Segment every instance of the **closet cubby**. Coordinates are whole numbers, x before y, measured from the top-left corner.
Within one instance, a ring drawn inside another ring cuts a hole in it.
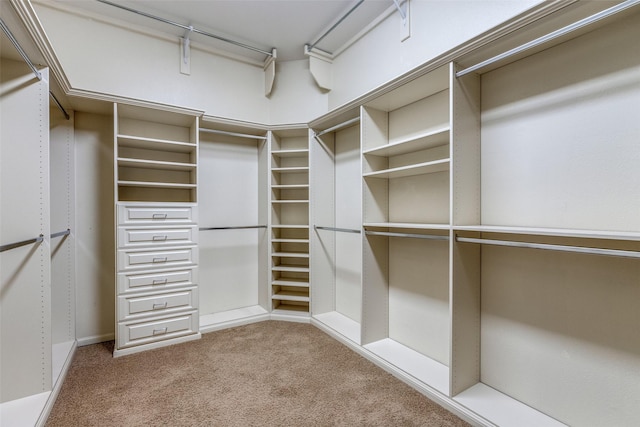
[[[449,66],[443,66],[411,85],[416,90],[384,95],[362,107],[362,151],[363,155],[362,174],[364,181],[364,226],[402,226],[410,223],[412,227],[439,225],[446,226],[450,223],[451,120],[450,115]]]
[[[116,146],[116,163],[117,201],[148,201],[197,202],[197,117],[114,103]]]
[[[207,332],[268,319],[271,306],[269,295],[269,266],[268,249],[270,238],[268,227],[268,214],[269,182],[268,178],[269,154],[267,129],[215,118],[202,117],[199,144],[199,172],[200,244],[200,327],[202,332]]]
[[[313,296],[312,321],[323,329],[328,329],[357,344],[361,343],[362,299],[362,197],[360,115],[359,108],[334,117],[322,118],[312,123],[312,131],[310,139],[312,166],[311,174],[313,191],[312,210],[312,268]]]
[[[270,143],[269,170],[270,174],[269,216],[271,272],[270,287],[271,311],[277,315],[310,315],[309,248],[309,152],[308,127],[276,130],[269,133]]]
[[[633,303],[640,294],[640,213],[637,109],[640,104],[640,58],[632,53],[640,17],[637,10],[536,53],[504,63],[497,69],[479,69],[481,149],[466,158],[467,167],[458,174],[469,181],[453,184],[468,196],[464,202],[454,203],[452,257],[452,339],[451,394],[454,400],[497,425],[569,425],[633,425],[640,416],[637,403],[640,363],[640,346],[637,335],[638,310]],[[477,176],[477,186],[468,177]]]

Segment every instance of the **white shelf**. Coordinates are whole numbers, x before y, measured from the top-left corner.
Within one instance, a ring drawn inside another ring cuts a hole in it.
[[[367,222],[362,225],[366,228],[378,228],[401,229],[414,229],[437,230],[449,230],[450,226],[447,224],[434,224],[412,223],[395,223]]]
[[[272,151],[271,154],[280,157],[298,157],[306,155],[308,155],[309,151],[308,149],[290,149],[288,150],[282,150]]]
[[[193,163],[186,163],[162,161],[146,160],[141,159],[125,158],[120,157],[116,160],[118,161],[118,166],[127,167],[131,167],[149,169],[171,170],[184,171],[190,171],[196,169],[197,165]]]
[[[372,155],[384,157],[388,157],[415,152],[438,146],[444,145],[449,143],[449,135],[450,129],[448,126],[435,131],[431,131],[414,137],[387,145],[367,150],[362,153],[366,155]]]
[[[446,395],[449,393],[449,368],[442,364],[391,339],[387,338],[364,346],[369,351],[422,382]]]
[[[481,416],[489,420],[496,425],[527,427],[564,426],[564,424],[482,383],[478,383],[454,397],[454,400],[462,404]]]
[[[197,145],[196,144],[188,142],[167,140],[119,134],[117,137],[119,146],[144,149],[155,149],[164,151],[183,152],[191,152],[197,149]]]
[[[366,178],[385,178],[389,179],[434,173],[448,171],[450,167],[450,159],[445,159],[394,168],[362,174]]]
[[[279,167],[277,168],[271,168],[272,172],[283,173],[308,173],[309,169],[309,167]]]
[[[284,238],[275,238],[271,240],[271,241],[275,243],[309,243],[309,239],[304,239]]]
[[[279,184],[270,185],[272,189],[290,190],[299,189],[309,189],[309,185],[307,184],[287,184],[283,185]]]
[[[280,315],[285,316],[284,319],[285,319],[289,316],[300,316],[309,317],[309,309],[307,305],[298,305],[282,303],[277,308],[272,310],[271,315]],[[274,320],[283,320],[281,319],[275,319],[271,318]]]
[[[277,266],[273,266],[272,270],[274,271],[289,272],[295,272],[308,273],[309,271],[309,267],[298,266],[286,265],[275,265]]]
[[[272,225],[272,228],[283,229],[309,229],[309,227],[310,226],[302,224],[304,225]]]
[[[605,231],[597,230],[583,230],[575,229],[553,228],[521,227],[490,226],[488,225],[473,225],[471,226],[453,226],[454,231],[465,231],[484,232],[527,235],[533,235],[559,237],[586,238],[614,240],[640,241],[640,232],[634,232]]]
[[[361,344],[361,325],[354,320],[336,311],[333,311],[313,316],[314,319],[335,331],[346,338],[358,344]]]
[[[309,254],[308,253],[294,252],[276,252],[272,253],[273,258],[274,257],[280,257],[299,258],[309,258]]]
[[[307,279],[285,278],[279,278],[281,279],[276,279],[272,281],[272,285],[281,286],[294,287],[309,288],[309,283]]]
[[[118,181],[119,186],[141,187],[156,188],[164,188],[187,189],[195,189],[197,186],[197,184],[172,183],[160,182],[134,181]]]
[[[309,201],[307,200],[272,200],[272,203],[277,204],[302,204],[309,203]]]
[[[289,301],[308,302],[310,299],[307,291],[293,291],[289,290],[287,291],[280,291],[273,295],[272,298],[274,300],[285,301]]]

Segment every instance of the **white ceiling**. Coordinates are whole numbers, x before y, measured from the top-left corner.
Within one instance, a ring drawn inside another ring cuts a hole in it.
[[[110,2],[201,30],[269,52],[276,47],[278,60],[291,60],[304,59],[304,45],[316,42],[329,28],[358,4],[357,0],[109,0]],[[393,0],[366,0],[359,5],[330,33],[316,47],[332,53],[349,40],[389,8],[394,6]],[[150,28],[179,36],[185,34],[183,29],[94,0],[54,0],[57,3],[111,17],[139,26]],[[190,39],[227,51],[263,61],[267,56],[198,34],[192,34]]]

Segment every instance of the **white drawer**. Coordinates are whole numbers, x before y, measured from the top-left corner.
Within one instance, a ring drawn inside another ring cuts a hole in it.
[[[198,267],[192,267],[192,268],[180,270],[172,270],[158,271],[130,274],[132,273],[119,273],[117,281],[118,283],[118,294],[124,294],[134,292],[141,292],[159,290],[170,290],[174,288],[191,286],[198,283]]]
[[[142,206],[118,204],[118,224],[122,225],[131,224],[156,224],[197,223],[197,208],[194,206],[177,206],[171,207],[160,205],[148,205]]]
[[[196,244],[198,240],[198,231],[196,226],[186,226],[184,227],[168,227],[164,228],[150,227],[126,228],[122,227],[118,228],[118,244],[120,248],[129,247],[154,246],[161,246],[181,244]]]
[[[198,308],[198,291],[196,287],[192,287],[178,291],[167,293],[158,293],[130,296],[122,296],[118,297],[118,317],[120,321],[152,316],[173,314],[182,311],[190,311]]]
[[[133,323],[120,323],[118,326],[118,348],[122,348],[180,337],[197,333],[199,325],[199,318],[197,312],[192,312],[176,316]]]
[[[131,270],[194,265],[197,264],[198,252],[197,247],[182,247],[178,248],[169,248],[160,250],[118,250],[118,271],[127,271]]]

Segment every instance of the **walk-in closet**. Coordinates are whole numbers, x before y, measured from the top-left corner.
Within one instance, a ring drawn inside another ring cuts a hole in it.
[[[290,35],[281,47],[267,47],[273,27],[266,6],[282,2],[256,2],[254,11],[268,21],[259,38],[250,24],[239,41],[199,29],[207,20],[196,15],[184,26],[172,2],[136,14],[131,2],[58,2],[51,0],[11,0],[2,3],[2,56],[0,64],[0,320],[0,425],[44,426],[79,347],[113,341],[113,361],[161,348],[177,352],[208,334],[265,321],[310,324],[470,424],[481,426],[634,426],[640,418],[640,168],[640,0],[516,2],[344,1],[322,16],[328,2],[308,1],[307,19],[330,16],[293,55],[286,44],[297,33],[298,2],[288,2]],[[185,2],[185,15],[208,5]],[[85,38],[71,37],[71,28],[85,31]]]

